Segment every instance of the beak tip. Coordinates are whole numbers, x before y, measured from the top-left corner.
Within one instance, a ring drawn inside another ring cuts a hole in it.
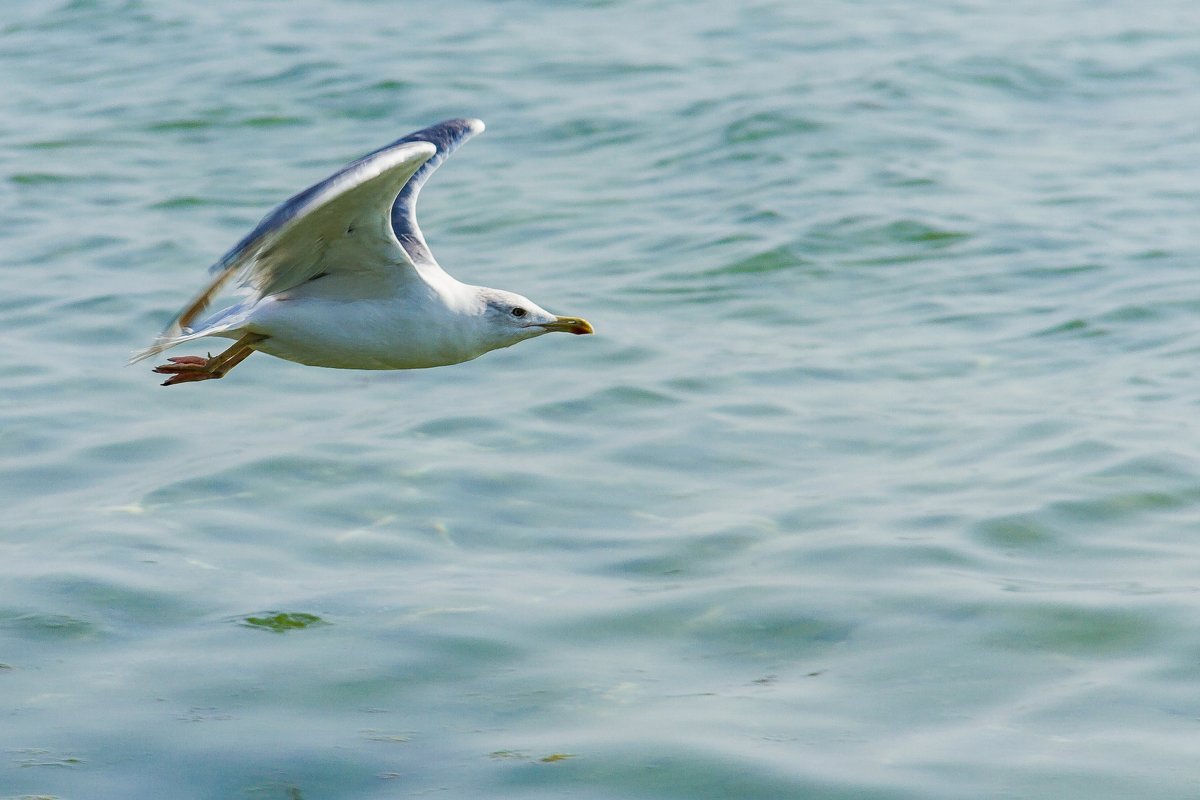
[[[585,319],[572,317],[557,317],[555,321],[545,326],[547,329],[552,330],[571,333],[577,335],[586,335],[593,334],[594,330],[591,324]]]

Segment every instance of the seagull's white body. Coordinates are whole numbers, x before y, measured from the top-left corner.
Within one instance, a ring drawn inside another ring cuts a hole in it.
[[[362,278],[335,272],[285,291],[231,306],[203,322],[181,341],[204,336],[219,336],[236,339],[248,332],[267,336],[254,348],[283,359],[312,366],[355,369],[410,369],[449,365],[469,360],[498,347],[491,326],[483,324],[487,310],[474,286],[465,285],[442,273],[436,281],[384,282],[366,293]]]
[[[255,350],[306,365],[358,369],[413,369],[455,364],[551,331],[591,333],[591,326],[583,319],[555,316],[518,294],[462,283],[445,272],[433,257],[414,218],[417,194],[427,178],[460,144],[484,128],[482,121],[449,120],[418,132],[366,156],[282,204],[212,268],[214,279],[175,319],[152,346],[134,355],[133,361],[147,358],[182,343],[209,336],[236,339],[239,343],[215,358],[179,357],[155,370],[173,376],[167,384],[218,378]],[[235,277],[249,290],[249,297],[200,321],[193,322],[213,298]]]

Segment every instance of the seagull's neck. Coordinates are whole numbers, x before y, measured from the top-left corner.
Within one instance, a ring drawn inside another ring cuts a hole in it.
[[[486,309],[481,293],[482,288],[459,281],[443,271],[439,270],[437,274],[429,277],[426,281],[432,293],[438,297],[443,305],[458,314],[469,315],[481,314]]]

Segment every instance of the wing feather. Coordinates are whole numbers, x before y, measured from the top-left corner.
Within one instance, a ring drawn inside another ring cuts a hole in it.
[[[395,197],[412,177],[438,151],[432,143],[403,140],[353,162],[329,178],[290,198],[267,215],[248,235],[209,269],[213,279],[190,301],[158,338],[162,341],[178,337],[234,278],[260,296],[281,292],[298,285],[328,269],[326,254],[340,239],[357,235],[359,259],[345,267],[368,271],[394,268],[398,262],[412,266],[390,228],[389,211]]]

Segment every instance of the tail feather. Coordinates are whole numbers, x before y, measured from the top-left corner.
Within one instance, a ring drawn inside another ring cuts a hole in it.
[[[158,355],[165,351],[185,342],[211,335],[209,331],[197,332],[186,330],[178,335],[160,335],[149,347],[135,351],[130,356],[126,364],[133,364]]]
[[[194,326],[184,327],[181,323],[182,315],[174,320],[155,340],[150,346],[132,353],[127,364],[133,364],[152,357],[185,342],[212,336],[238,338],[230,332],[237,332],[256,302],[257,298],[248,299],[220,311]]]

